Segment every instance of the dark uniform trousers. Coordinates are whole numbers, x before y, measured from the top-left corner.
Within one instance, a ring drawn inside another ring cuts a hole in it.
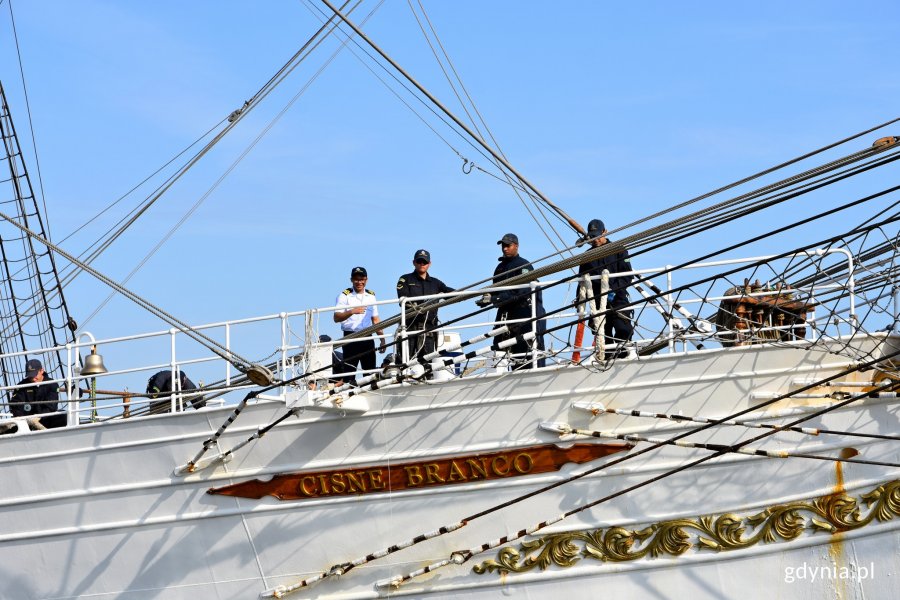
[[[437,334],[434,332],[413,334],[408,337],[409,358],[421,358],[435,351],[437,346]],[[409,327],[410,330],[418,330],[436,327],[437,323],[430,324],[420,323],[412,323]]]
[[[439,279],[427,274],[422,278],[413,272],[400,277],[397,284],[397,295],[399,299],[405,297],[411,300],[407,304],[408,309],[413,308],[416,302],[415,298],[428,295],[453,292],[453,288],[449,287]],[[409,360],[422,357],[435,351],[437,344],[437,334],[433,332],[408,335]],[[433,329],[438,326],[437,307],[432,310],[413,317],[407,325],[408,330],[418,330]]]
[[[360,369],[370,371],[376,368],[375,344],[373,338],[369,337],[350,342],[343,346],[343,359],[340,369],[340,373],[345,374],[354,373],[357,368],[357,364]],[[345,337],[350,335],[354,332],[344,332]]]
[[[513,320],[526,319],[526,322],[509,324],[509,333],[496,337],[492,347],[496,350],[499,342],[532,332],[532,302],[536,302],[535,315],[539,319],[546,314],[542,302],[542,294],[539,288],[535,293],[526,290],[504,291],[492,295],[494,303],[500,305],[495,320],[499,322]],[[532,368],[532,361],[529,356],[534,346],[541,351],[545,350],[543,337],[546,330],[546,321],[538,320],[535,326],[536,339],[531,342],[521,340],[506,349],[511,353],[521,355],[513,360],[523,368]],[[517,255],[512,257],[500,257],[493,276],[493,284],[499,285],[511,277],[533,271],[529,261],[523,257]],[[537,360],[537,367],[546,366],[544,357]],[[512,299],[516,300],[504,305]]]
[[[528,304],[499,309],[496,316],[498,322],[528,319],[528,322],[508,324],[509,332],[496,337],[492,347],[497,350],[499,342],[532,332],[532,325],[530,321],[532,317],[531,308]],[[546,329],[546,322],[539,319],[536,323],[536,339],[530,342],[521,339],[505,350],[515,355],[525,355],[514,358],[515,362],[525,368],[532,368],[532,361],[529,355],[532,350],[532,345],[536,345],[539,351],[544,351],[544,333]],[[542,367],[546,365],[544,357],[538,359],[537,366]],[[539,305],[537,317],[543,316],[543,309]]]
[[[630,309],[624,309],[620,310],[616,307],[627,306],[627,298],[625,303],[612,302],[609,306],[610,312],[607,312],[604,326],[606,353],[616,355],[616,351],[612,349],[617,345],[631,340],[634,332],[633,319],[634,311]]]
[[[622,309],[630,304],[626,289],[632,284],[633,274],[611,278],[609,282],[609,294],[612,299],[608,302],[604,328],[606,351],[606,358],[611,358],[624,353],[624,349],[615,350],[616,345],[631,341],[634,331],[633,318],[635,312],[631,309]],[[632,267],[627,249],[623,248],[619,252],[582,264],[579,268],[579,275],[588,274],[592,276],[601,275],[603,270],[608,270],[611,275],[631,271]],[[599,309],[602,290],[601,280],[594,280],[592,284],[595,300]],[[595,337],[599,333],[594,331]]]

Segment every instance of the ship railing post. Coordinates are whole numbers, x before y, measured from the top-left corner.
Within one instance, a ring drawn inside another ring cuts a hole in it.
[[[398,331],[399,338],[401,341],[400,347],[401,351],[401,363],[405,364],[408,360],[409,354],[408,340],[406,328],[406,318],[407,298],[403,297],[400,301],[400,323]]]
[[[609,307],[608,297],[609,295],[609,271],[604,269],[601,274],[601,296],[599,306],[599,316],[596,321],[597,325],[595,335],[595,356],[601,359],[605,359],[606,346],[605,335],[605,323],[608,317],[606,313]],[[596,298],[592,298],[591,309],[597,308],[596,303]]]
[[[537,297],[536,292],[537,282],[533,281],[530,282],[531,292],[531,329],[534,337],[531,341],[532,349],[531,357],[532,369],[536,369],[538,364],[538,357],[539,347],[537,333],[538,324],[537,323],[537,313],[536,309],[537,301]]]
[[[811,338],[813,341],[817,341],[821,340],[823,333],[818,330],[817,320],[815,307],[816,303],[815,298],[815,286],[813,282],[810,294],[809,302],[812,307],[807,318],[807,324],[809,324],[811,332]],[[796,335],[793,336],[796,340]]]
[[[855,274],[854,272],[855,266],[852,254],[847,250],[848,262],[848,284],[850,308],[850,321],[853,331],[851,331],[851,335],[855,333],[855,331],[859,326],[857,315],[855,309]]]
[[[891,326],[891,331],[896,332],[898,328],[897,329],[898,320],[898,316],[900,316],[900,288],[895,283],[892,287],[893,311],[893,318]]]
[[[177,413],[180,396],[177,392],[180,392],[180,382],[178,377],[176,359],[176,336],[177,330],[173,328],[170,331],[170,347],[171,351],[170,364],[171,385],[170,406],[172,413]]]
[[[73,357],[72,344],[67,342],[66,347],[67,356],[66,361],[65,385],[66,389],[67,405],[66,409],[67,415],[67,426],[71,427],[78,424],[78,402],[73,383]]]
[[[585,273],[579,282],[577,293],[577,309],[579,320],[579,325],[582,336],[579,336],[576,332],[575,345],[573,353],[573,362],[580,362],[580,349],[583,344],[583,333],[585,326],[590,329],[593,323],[592,317],[588,314],[585,323],[585,312],[591,310],[592,300],[591,282],[589,274]]]
[[[289,378],[286,376],[287,368],[287,312],[280,312],[281,324],[281,379],[285,380]],[[279,394],[282,401],[286,402],[286,386],[279,386],[280,393]]]
[[[231,387],[231,371],[232,365],[226,360],[224,364],[226,370],[225,375],[225,381],[226,387]],[[226,349],[230,354],[230,342],[231,324],[226,322],[225,327],[225,345]]]
[[[667,285],[665,297],[666,301],[668,315],[669,315],[667,328],[669,340],[669,353],[675,353],[675,331],[673,326],[674,304],[672,299],[671,292],[673,285],[672,270],[675,268],[671,265],[666,265],[667,274],[666,275]]]

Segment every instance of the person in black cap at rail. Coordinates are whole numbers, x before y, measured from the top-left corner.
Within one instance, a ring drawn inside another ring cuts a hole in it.
[[[414,271],[398,278],[397,291],[398,298],[413,298],[435,294],[454,292],[454,290],[428,273],[431,263],[430,253],[424,249],[420,249],[415,252],[413,259]],[[421,357],[434,351],[436,347],[436,335],[433,331],[429,333],[412,335],[408,337],[410,357]],[[436,308],[408,320],[405,327],[409,330],[435,329],[438,323]],[[418,302],[410,299],[406,305],[409,309],[414,307]]]
[[[366,288],[368,277],[366,268],[358,266],[352,269],[350,275],[351,287],[343,290],[337,297],[335,305],[346,309],[336,311],[333,316],[334,322],[340,324],[344,336],[348,336],[378,324],[380,320],[374,292]],[[353,373],[357,367],[370,372],[376,368],[375,344],[373,338],[369,337],[354,340],[342,346],[343,358],[341,372],[345,374]],[[378,329],[377,334],[382,338],[378,350],[383,353],[386,348],[383,330]]]
[[[25,378],[18,384],[21,386],[31,384],[31,386],[17,389],[11,398],[10,411],[14,417],[30,417],[59,411],[58,385],[51,382],[42,383],[47,377],[40,360],[36,359],[26,361],[26,371]],[[46,428],[54,428],[66,426],[66,414],[57,414],[40,417],[40,424]]]
[[[582,264],[579,269],[579,275],[587,274],[598,277],[606,269],[610,275],[607,302],[607,311],[604,330],[606,352],[604,357],[608,360],[612,358],[626,356],[627,352],[621,345],[631,341],[634,332],[633,319],[633,310],[627,309],[617,310],[629,304],[627,289],[631,284],[633,279],[632,274],[613,278],[614,274],[631,271],[632,267],[627,249],[623,249],[619,252]],[[599,247],[608,243],[607,231],[602,220],[595,219],[589,222],[587,233],[592,247]],[[592,281],[594,297],[599,308],[601,296],[601,281],[599,277]],[[595,330],[594,335],[599,335]]]
[[[532,330],[532,302],[535,302],[535,314],[539,320],[546,314],[542,301],[542,294],[539,288],[533,295],[530,289],[518,289],[485,294],[476,304],[483,307],[493,304],[498,307],[496,318],[497,322],[522,319],[528,319],[528,322],[510,324],[508,333],[495,338],[493,346],[496,350],[499,342],[524,334]],[[510,278],[533,271],[530,262],[519,255],[519,239],[514,233],[507,233],[496,243],[501,246],[502,256],[498,258],[499,263],[494,270],[493,284],[498,285]],[[536,322],[536,346],[539,351],[544,350],[543,334],[547,326],[542,319]],[[520,340],[508,349],[512,354],[527,355],[531,350],[530,343]],[[531,368],[533,362],[525,356],[520,356],[516,362],[526,368]],[[538,367],[545,366],[545,358],[538,358]]]

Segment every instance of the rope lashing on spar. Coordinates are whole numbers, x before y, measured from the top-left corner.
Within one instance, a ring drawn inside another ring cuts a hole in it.
[[[719,423],[723,425],[762,429],[777,429],[781,431],[789,431],[813,436],[824,435],[834,435],[885,440],[900,441],[900,436],[883,434],[851,432],[809,427],[786,427],[769,423],[741,420],[726,420]],[[604,407],[597,403],[586,403],[582,405],[576,402],[573,407],[587,410],[596,416],[603,413],[624,416],[669,420],[675,422],[708,423],[718,420],[715,418],[651,412],[646,411],[610,408]],[[896,392],[870,392],[868,397],[879,399],[897,399],[900,395]],[[795,414],[802,414],[809,411],[801,408]],[[766,414],[763,418],[774,418]],[[900,387],[900,380],[896,384]]]
[[[605,439],[615,439],[631,442],[643,442],[660,445],[672,446],[690,449],[700,449],[726,453],[732,453],[771,458],[800,458],[838,462],[843,462],[900,468],[900,463],[874,461],[849,457],[832,457],[813,454],[796,452],[789,450],[772,450],[738,447],[733,447],[729,445],[695,442],[684,440],[671,441],[667,439],[647,436],[585,429],[573,427],[567,423],[551,422],[541,423],[541,429],[565,435],[573,435]],[[790,427],[791,431],[800,430]]]

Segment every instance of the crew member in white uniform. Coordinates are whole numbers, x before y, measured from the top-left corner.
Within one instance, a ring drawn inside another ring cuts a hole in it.
[[[354,267],[351,272],[351,287],[344,290],[337,296],[335,305],[348,308],[334,312],[333,320],[340,324],[345,337],[380,323],[374,292],[366,288],[367,272],[364,267]],[[373,338],[369,337],[352,341],[343,346],[343,359],[341,373],[353,373],[358,366],[364,370],[374,370],[376,366],[375,346]],[[379,329],[377,333],[380,338],[379,352],[385,352],[386,346],[383,330]]]

